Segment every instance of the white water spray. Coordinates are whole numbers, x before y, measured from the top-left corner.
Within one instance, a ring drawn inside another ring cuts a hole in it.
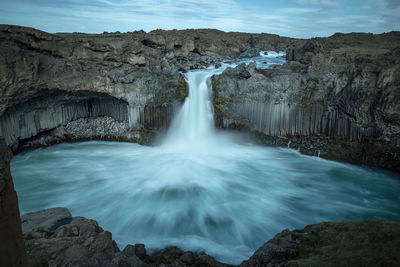
[[[213,126],[213,114],[212,105],[210,101],[210,96],[211,92],[209,84],[209,79],[213,74],[219,71],[210,67],[209,69],[189,72],[185,74],[186,81],[189,87],[189,95],[186,99],[182,108],[173,121],[164,144],[166,146],[180,147],[192,144],[202,145],[215,138],[215,134]]]
[[[173,121],[161,148],[171,152],[188,153],[187,157],[199,156],[198,153],[203,154],[214,154],[223,153],[220,148],[233,145],[230,139],[217,133],[214,127],[213,110],[212,104],[210,99],[212,94],[211,87],[211,76],[222,73],[228,66],[236,66],[238,63],[228,64],[224,64],[219,68],[210,67],[205,69],[190,71],[184,75],[189,88],[189,94],[184,103],[181,109],[176,116]]]

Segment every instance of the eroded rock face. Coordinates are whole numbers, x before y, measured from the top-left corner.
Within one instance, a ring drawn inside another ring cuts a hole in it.
[[[76,217],[72,218],[68,210],[64,208],[54,208],[32,213],[30,213],[22,216],[22,225],[28,257],[29,265],[35,266],[119,266],[112,264],[115,257],[119,250],[116,244],[112,239],[111,233],[103,230],[95,221],[80,217]],[[132,258],[133,263],[137,258]],[[138,264],[134,265],[128,266],[139,266]]]
[[[214,30],[154,31],[147,34],[143,31],[120,34],[91,35],[87,34],[50,34],[29,28],[0,25],[0,135],[5,137],[6,143],[16,151],[31,146],[38,146],[71,140],[84,140],[90,138],[144,142],[149,131],[167,128],[176,110],[188,94],[188,89],[180,71],[203,67],[227,57],[235,57],[257,53],[261,49],[285,49],[291,45],[302,41],[273,35],[261,34],[226,33]],[[110,130],[100,134],[89,134],[84,130],[85,126],[80,119],[90,119],[94,123],[98,123],[92,118],[109,117],[115,120],[114,125],[127,123],[128,127],[117,127],[119,131]],[[76,126],[80,124],[81,130],[72,132],[79,135],[62,134],[66,125],[72,122]]]
[[[24,241],[23,242],[21,231],[21,223],[18,206],[18,201],[11,176],[9,164],[12,154],[8,147],[6,145],[4,139],[0,138],[0,266],[27,266]]]
[[[400,108],[400,58],[397,45],[400,41],[400,33],[389,33],[380,35],[360,34],[339,36],[309,40],[302,46],[293,50],[289,50],[287,56],[290,61],[284,65],[265,70],[255,69],[255,64],[241,65],[233,69],[228,68],[223,74],[213,77],[214,107],[217,125],[221,127],[245,129],[256,132],[263,138],[265,143],[298,148],[301,152],[311,155],[320,155],[325,158],[383,167],[400,172],[400,146],[400,119],[398,112]]]
[[[96,221],[87,219],[82,217],[72,217],[67,208],[52,208],[27,214],[22,216],[22,227],[28,256],[29,266],[124,266],[128,267],[151,266],[191,266],[194,264],[197,266],[219,266],[224,267],[229,265],[223,264],[217,261],[213,258],[205,254],[198,255],[191,252],[186,252],[174,247],[167,248],[157,252],[152,255],[148,255],[143,244],[128,245],[121,251],[117,246],[110,232],[103,230]]]
[[[188,251],[183,251],[175,247],[170,247],[148,255],[144,244],[127,245],[121,252],[112,239],[111,233],[103,230],[95,221],[80,217],[72,217],[67,208],[54,208],[22,215],[22,224],[29,262],[30,266],[212,266],[225,267],[232,266],[217,261],[212,257],[206,254],[199,254]],[[259,248],[250,258],[238,266],[245,267],[284,266],[324,266],[332,264],[336,266],[396,266],[400,259],[400,224],[386,220],[368,220],[361,222],[350,221],[338,222],[328,222],[309,225],[302,229],[290,231],[284,230]]]

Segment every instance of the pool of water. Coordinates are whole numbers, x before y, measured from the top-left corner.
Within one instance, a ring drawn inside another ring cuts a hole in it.
[[[188,250],[204,251],[227,263],[238,263],[247,258],[266,241],[284,229],[302,228],[307,224],[328,221],[385,218],[400,221],[400,178],[386,171],[335,162],[302,155],[291,149],[265,147],[245,143],[225,142],[228,138],[217,138],[209,145],[181,145],[151,147],[128,143],[104,142],[95,141],[69,144],[62,144],[16,155],[12,160],[11,167],[16,190],[18,194],[21,213],[60,206],[69,208],[74,216],[83,216],[97,220],[103,228],[112,232],[113,237],[122,249],[126,244],[144,243],[149,250],[175,245]]]

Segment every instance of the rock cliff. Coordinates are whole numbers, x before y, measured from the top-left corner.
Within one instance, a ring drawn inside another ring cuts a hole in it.
[[[18,205],[18,201],[10,171],[9,161],[11,160],[12,154],[10,150],[5,144],[4,139],[0,138],[0,241],[0,266],[27,266],[27,260],[26,258],[24,241],[22,238],[21,223]]]
[[[284,49],[302,41],[266,34],[226,33],[215,30],[155,31],[148,33],[141,31],[119,34],[51,34],[28,28],[0,24],[0,135],[5,137],[6,143],[16,151],[28,147],[45,145],[69,140],[102,139],[112,139],[141,142],[145,142],[150,133],[167,127],[176,109],[188,94],[187,87],[181,72],[218,62],[223,58],[255,55],[261,49]],[[100,133],[89,129],[104,129]]]
[[[255,64],[246,65],[242,64],[234,69],[228,68],[223,74],[213,77],[212,82],[214,94],[213,100],[217,125],[226,128],[237,128],[250,130],[260,135],[264,142],[299,149],[304,153],[332,159],[387,168],[396,171],[400,171],[400,90],[400,32],[393,32],[379,35],[365,34],[337,34],[329,38],[317,38],[309,40],[303,45],[287,51],[288,64],[264,70],[255,69]]]

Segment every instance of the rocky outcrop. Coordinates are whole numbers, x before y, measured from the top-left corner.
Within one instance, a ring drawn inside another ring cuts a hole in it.
[[[116,243],[112,240],[110,232],[104,230],[98,226],[97,222],[81,217],[76,217],[72,218],[70,212],[64,208],[54,208],[24,215],[22,218],[22,225],[28,257],[29,266],[121,266],[117,264],[123,261],[127,261],[132,264],[127,266],[140,266],[140,260],[134,255],[121,255]]]
[[[117,246],[110,232],[103,230],[96,221],[87,219],[82,217],[72,217],[67,208],[52,208],[45,210],[26,214],[22,216],[22,227],[28,256],[29,266],[35,267],[44,266],[128,266],[136,267],[143,266],[179,266],[215,266],[225,267],[230,265],[220,263],[211,257],[205,254],[198,255],[191,252],[184,252],[177,248],[171,247],[157,252],[152,255],[148,255],[143,244],[128,245],[121,251]]]
[[[164,71],[134,63],[129,56],[132,50],[139,49],[135,41],[130,48],[130,39],[112,37],[103,39],[64,37],[48,34],[31,29],[2,26],[1,30],[0,75],[2,79],[0,83],[0,135],[4,136],[8,145],[17,150],[26,140],[51,134],[61,140],[66,140],[70,136],[61,134],[63,130],[57,129],[81,118],[111,117],[117,122],[130,125],[117,135],[110,131],[106,132],[104,136],[137,140],[137,129],[142,127],[153,128],[163,127],[168,124],[174,110],[181,102],[180,94],[185,94],[186,87],[179,84],[183,78],[176,70]],[[86,124],[81,124],[80,128],[85,128]]]
[[[362,222],[347,221],[341,222],[326,222],[317,224],[307,225],[304,229],[291,231],[285,230],[278,234],[255,252],[248,260],[243,262],[240,266],[244,267],[279,266],[397,266],[400,259],[400,224],[386,220],[367,220]]]
[[[121,252],[112,239],[111,233],[103,230],[95,221],[80,217],[72,217],[68,210],[64,208],[54,208],[27,214],[22,217],[22,226],[28,254],[29,266],[193,266],[217,266],[224,267],[233,266],[218,262],[211,256],[204,254],[197,254],[189,251],[185,252],[175,247],[171,247],[148,255],[143,244],[127,245]],[[361,222],[346,221],[342,222],[333,222],[308,225],[304,229],[290,231],[286,229],[262,246],[247,260],[239,265],[243,267],[282,266],[396,266],[400,259],[399,253],[400,243],[400,224],[386,220],[370,220]]]
[[[27,261],[25,251],[25,247],[21,232],[21,223],[18,206],[18,201],[11,176],[9,163],[11,159],[12,153],[6,145],[4,139],[0,138],[0,241],[0,266],[27,266]]]
[[[400,33],[394,32],[380,35],[363,34],[345,35],[335,35],[329,38],[311,39],[298,48],[289,50],[287,56],[290,61],[282,66],[264,70],[257,70],[254,63],[246,67],[243,63],[234,69],[228,68],[222,75],[214,76],[212,81],[214,93],[213,101],[217,126],[225,128],[237,128],[250,130],[257,133],[266,144],[274,144],[299,149],[304,153],[332,159],[382,167],[400,172],[400,119],[398,112],[400,108],[400,48],[395,46],[400,42]]]
[[[143,142],[151,131],[167,128],[176,109],[188,94],[186,83],[180,72],[218,62],[223,58],[256,54],[261,49],[283,49],[302,41],[273,35],[263,34],[226,33],[215,30],[155,31],[148,33],[141,31],[122,34],[50,34],[29,28],[5,25],[0,25],[0,135],[5,137],[6,143],[16,151],[32,146],[38,146],[71,140],[82,140],[94,138]],[[90,128],[106,123],[111,118],[115,126],[100,133],[87,133],[85,121],[90,120]],[[70,122],[78,131],[68,132]]]

